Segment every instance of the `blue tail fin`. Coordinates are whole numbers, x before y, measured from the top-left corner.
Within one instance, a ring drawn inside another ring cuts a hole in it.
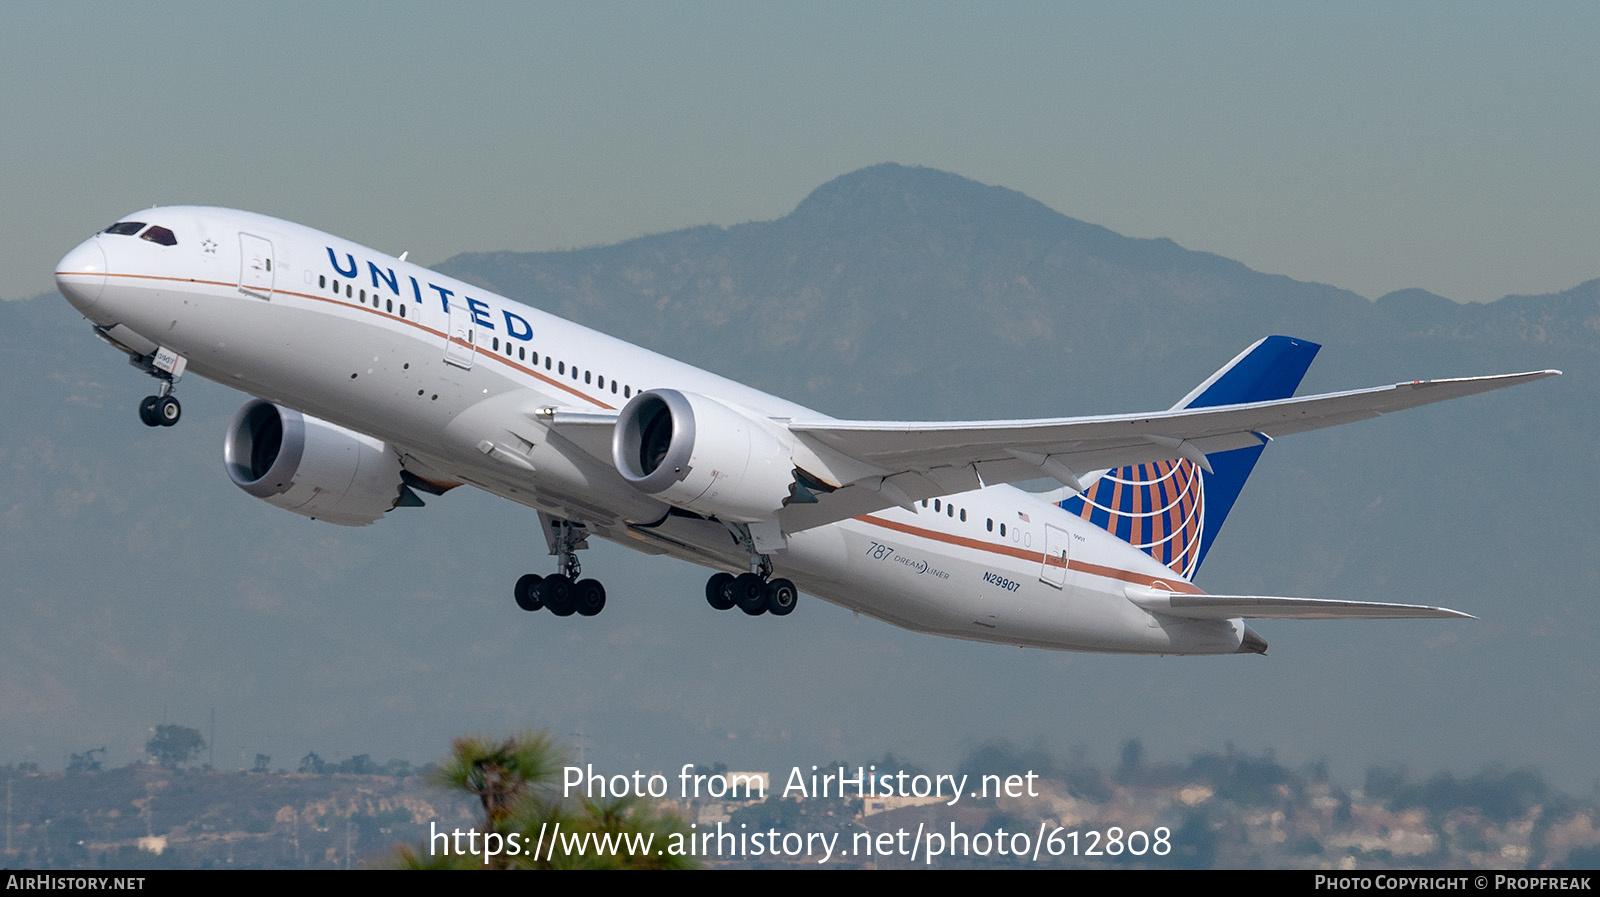
[[[1061,502],[1061,506],[1150,554],[1187,581],[1195,575],[1261,453],[1265,444],[1207,455],[1213,473],[1206,473],[1191,460],[1166,461],[1111,470],[1086,490]],[[1176,405],[1174,409],[1205,407],[1283,399],[1292,396],[1321,346],[1307,341],[1272,335],[1255,343],[1206,380]]]

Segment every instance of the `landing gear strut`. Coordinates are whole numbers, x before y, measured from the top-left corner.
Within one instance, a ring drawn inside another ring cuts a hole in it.
[[[516,604],[525,611],[547,609],[556,616],[595,616],[605,608],[606,593],[603,585],[596,579],[580,579],[581,565],[575,552],[586,547],[587,531],[583,524],[553,517],[542,512],[539,516],[552,554],[558,558],[558,573],[543,577],[530,573],[519,578],[514,589]]]

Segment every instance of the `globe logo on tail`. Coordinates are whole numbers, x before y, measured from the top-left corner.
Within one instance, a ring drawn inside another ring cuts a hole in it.
[[[1198,466],[1187,459],[1135,465],[1110,471],[1083,492],[1062,502],[1060,506],[1139,548],[1189,581],[1199,565],[1204,527],[1204,478]]]

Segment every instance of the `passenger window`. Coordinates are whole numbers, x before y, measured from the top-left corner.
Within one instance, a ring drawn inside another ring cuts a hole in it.
[[[394,309],[394,305],[392,299],[390,300],[386,300],[386,312],[393,313]]]
[[[319,285],[319,288],[327,288],[326,275],[319,275],[318,281]]]
[[[988,532],[993,532],[994,528],[994,524],[992,518],[988,518],[986,522],[986,528]]]
[[[960,510],[959,518],[961,522],[966,522],[967,518],[967,514],[964,508]]]
[[[933,508],[936,513],[942,510],[940,500],[936,499],[935,498]]]
[[[618,392],[617,383],[614,379],[611,385],[611,391],[614,395]]]
[[[500,348],[499,340],[496,336],[492,341],[492,350],[498,352]]]
[[[623,392],[624,397],[627,398],[631,396],[631,386],[625,386]]]
[[[1006,534],[1006,524],[1002,523],[1000,526],[1000,534],[1003,538]]]
[[[558,374],[565,374],[565,366],[563,361],[558,364]]]
[[[403,319],[407,317],[406,312],[406,307],[403,302],[400,307],[400,317]]]
[[[519,360],[526,360],[526,347],[518,347],[518,356]]]
[[[585,370],[584,376],[584,380],[585,384],[591,383],[591,372]]]

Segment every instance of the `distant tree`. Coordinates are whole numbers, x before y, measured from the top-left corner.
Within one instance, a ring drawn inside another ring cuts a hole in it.
[[[1130,782],[1137,774],[1144,759],[1144,750],[1141,740],[1137,738],[1128,738],[1123,743],[1120,750],[1120,766],[1117,774],[1119,779],[1124,782]]]
[[[104,747],[94,749],[90,749],[82,754],[72,753],[66,771],[70,774],[101,771],[102,761],[94,758],[96,752],[104,756],[107,749]]]
[[[1366,797],[1377,800],[1388,800],[1407,785],[1405,770],[1400,768],[1375,767],[1369,767],[1365,775],[1363,791]]]
[[[262,753],[255,754],[255,761],[251,772],[258,773],[268,773],[271,757]]]
[[[804,813],[800,801],[790,798],[781,798],[774,794],[765,800],[739,808],[730,813],[729,827],[736,828],[746,825],[752,830],[775,829],[786,832],[800,830]]]
[[[369,754],[360,754],[352,757],[334,766],[331,771],[341,773],[367,775],[379,773],[379,766],[372,761]]]
[[[301,758],[298,768],[298,772],[303,773],[311,773],[320,774],[324,772],[325,768],[324,761],[314,751],[308,753],[305,757]]]
[[[204,738],[198,730],[176,725],[161,725],[156,727],[154,736],[147,743],[146,752],[161,765],[168,768],[175,768],[193,760],[206,745]]]
[[[409,761],[397,758],[388,760],[380,769],[379,773],[399,778],[403,778],[417,773]]]

